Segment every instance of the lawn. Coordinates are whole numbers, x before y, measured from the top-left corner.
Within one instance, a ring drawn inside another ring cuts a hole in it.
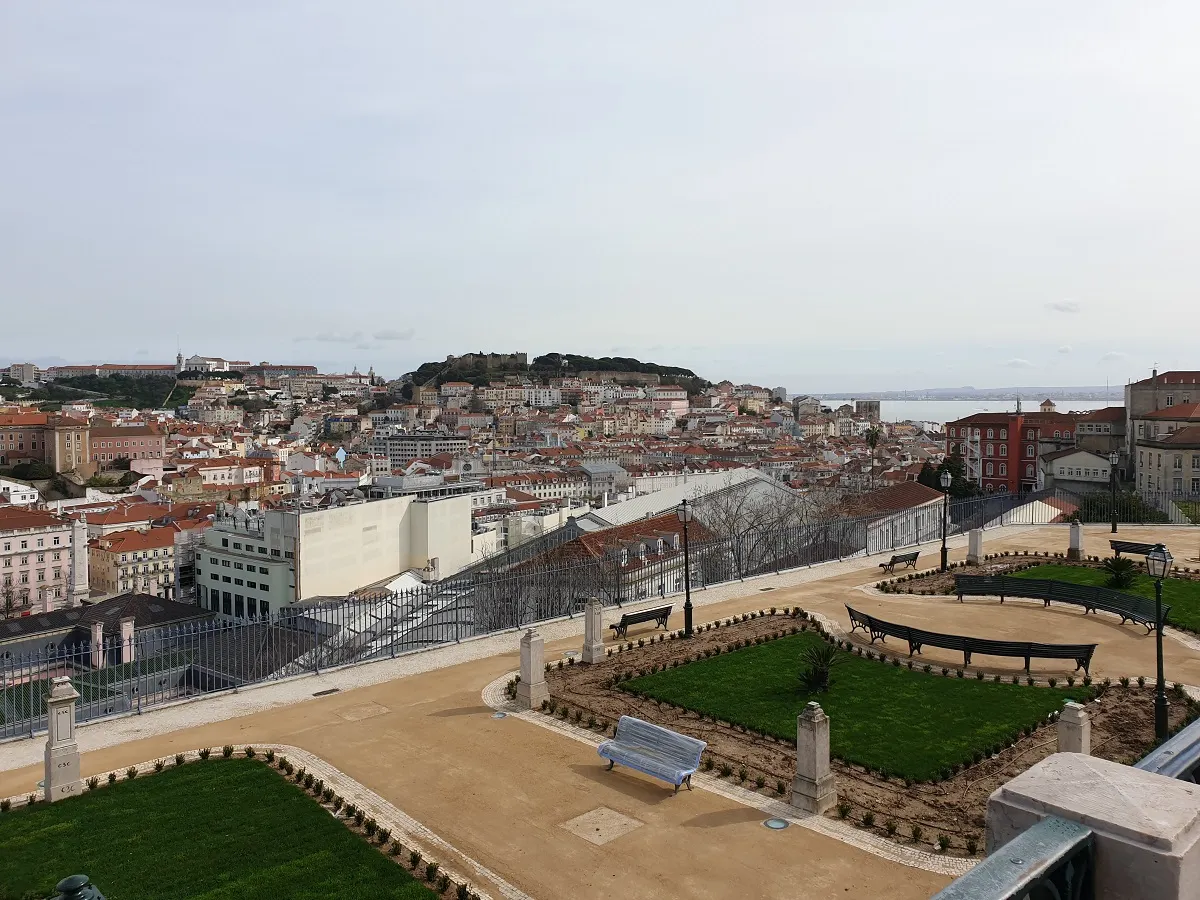
[[[1166,619],[1168,623],[1200,632],[1200,582],[1168,578],[1163,581],[1163,603],[1172,607]],[[1017,577],[1059,580],[1082,585],[1107,586],[1108,576],[1103,570],[1091,567],[1048,564],[1033,567],[1013,574]],[[1139,574],[1131,587],[1122,589],[1126,592],[1153,600],[1155,595],[1154,580],[1145,574]]]
[[[52,896],[55,883],[70,874],[86,873],[109,900],[140,900],[151,897],[229,899],[240,898],[434,898],[434,894],[411,877],[405,870],[337,821],[314,800],[258,760],[233,759],[193,762],[101,788],[73,799],[0,813],[0,897]]]
[[[831,720],[831,756],[914,780],[925,780],[1010,738],[1023,727],[1040,722],[1066,700],[1086,697],[1091,690],[1080,686],[1069,689],[995,683],[941,675],[939,665],[928,675],[917,668],[912,671],[840,651],[829,692],[810,696],[800,685],[802,649],[821,641],[815,634],[802,633],[624,682],[633,691],[794,742],[797,717],[809,700],[817,700]]]

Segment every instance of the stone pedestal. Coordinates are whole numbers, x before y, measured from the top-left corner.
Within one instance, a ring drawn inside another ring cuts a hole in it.
[[[1001,787],[990,796],[987,811],[987,851],[989,856],[1029,826],[1050,815],[1087,825],[1095,834],[1095,900],[1150,898],[1157,900],[1195,900],[1200,894],[1200,804],[1196,785],[1094,757],[1071,753],[1054,753]]]
[[[792,784],[791,805],[810,813],[821,814],[836,806],[836,788],[829,761],[829,720],[817,702],[809,702],[797,719],[797,772]]]
[[[517,702],[521,707],[533,709],[540,708],[542,701],[550,698],[544,675],[544,639],[531,627],[522,638],[520,644],[520,680],[517,686]]]
[[[69,677],[61,676],[53,679],[51,691],[47,698],[48,734],[44,755],[45,765],[44,796],[49,803],[77,795],[81,792],[80,771],[80,756],[75,737],[75,717],[76,701],[81,697],[71,684]]]
[[[1067,560],[1083,560],[1083,537],[1082,524],[1078,522],[1072,522],[1069,527],[1070,531],[1069,547],[1067,554]]]
[[[1090,717],[1085,707],[1075,702],[1068,702],[1064,706],[1057,724],[1058,752],[1074,753],[1086,755],[1090,754]]]
[[[582,662],[586,664],[602,662],[605,657],[605,650],[603,642],[603,632],[602,615],[603,605],[599,598],[589,598],[586,602],[585,608],[584,641],[582,652]]]
[[[974,566],[980,565],[983,559],[983,529],[973,529],[969,531],[969,541],[967,559],[967,564]]]

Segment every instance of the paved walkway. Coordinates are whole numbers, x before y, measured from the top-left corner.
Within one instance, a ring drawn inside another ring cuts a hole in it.
[[[79,728],[83,777],[204,746],[286,743],[316,755],[451,843],[461,853],[532,897],[744,897],[929,897],[950,878],[887,860],[812,829],[797,827],[774,833],[761,826],[763,811],[704,789],[673,796],[663,786],[632,773],[603,772],[591,747],[516,717],[495,720],[480,694],[488,684],[517,668],[517,634],[509,633],[398,659],[232,693]],[[875,601],[857,589],[877,578],[876,560],[849,561],[715,588],[696,595],[702,621],[768,605],[799,604],[840,620],[845,600],[894,603],[898,598]],[[38,779],[43,738],[0,744],[0,796],[27,792]],[[562,823],[601,807],[641,823],[610,843],[596,845],[561,827]],[[1146,645],[1132,628],[1112,628],[1090,616],[1085,626],[1105,630],[1097,662],[1143,667]],[[973,634],[981,622],[1039,632],[1046,626],[1038,609],[973,601]],[[1066,528],[990,531],[988,549],[1066,549]],[[1200,543],[1200,530],[1122,528],[1122,538],[1167,540],[1182,560],[1185,546]],[[549,658],[578,643],[583,622],[579,618],[544,626]],[[1184,648],[1169,641],[1168,676],[1195,664]],[[1099,529],[1088,535],[1096,553],[1108,547]],[[938,604],[938,614],[965,616],[937,598],[923,598]],[[315,699],[313,693],[336,687],[340,692]],[[923,551],[932,563],[934,548]]]

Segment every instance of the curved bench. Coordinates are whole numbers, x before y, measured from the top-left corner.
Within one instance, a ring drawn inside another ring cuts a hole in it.
[[[707,743],[630,716],[623,716],[619,719],[613,739],[600,743],[598,750],[599,756],[609,760],[608,770],[618,763],[675,785],[676,794],[681,784],[685,784],[691,791],[691,777],[697,770]]]
[[[925,645],[964,652],[964,665],[970,665],[973,653],[992,656],[1024,658],[1026,673],[1030,671],[1031,658],[1075,660],[1077,670],[1082,668],[1087,675],[1097,644],[1046,644],[1031,642],[994,640],[939,633],[887,621],[858,611],[846,605],[853,631],[861,628],[870,635],[872,644],[877,640],[886,641],[886,637],[896,637],[908,641],[910,656],[920,652]]]
[[[1104,610],[1120,616],[1123,624],[1128,621],[1134,621],[1146,628],[1149,635],[1157,626],[1154,601],[1108,588],[1078,584],[1048,579],[1031,579],[1005,576],[955,575],[955,591],[961,603],[964,596],[999,596],[1002,604],[1006,597],[1041,599],[1047,608],[1052,600],[1084,607],[1085,614]],[[1164,605],[1162,611],[1164,622],[1171,607]]]

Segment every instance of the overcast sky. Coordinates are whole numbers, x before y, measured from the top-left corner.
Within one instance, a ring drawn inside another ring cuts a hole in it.
[[[1124,382],[1159,367],[1198,368],[1200,205],[1200,3],[1110,2],[655,2],[424,2],[46,2],[0,4],[0,360],[172,361],[176,351],[398,374],[422,361],[479,349],[626,355],[692,367],[702,375],[805,391]]]

